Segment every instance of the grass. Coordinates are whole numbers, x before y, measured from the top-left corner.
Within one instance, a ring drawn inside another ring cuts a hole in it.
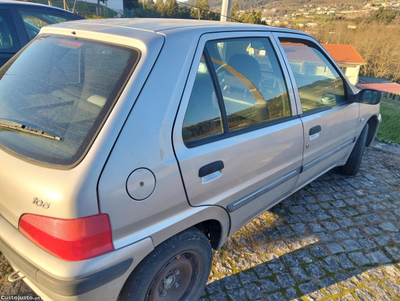
[[[389,98],[383,97],[381,101],[381,107],[380,111],[382,116],[382,123],[379,128],[378,133],[378,139],[382,141],[391,142],[400,144],[400,101],[396,101]]]

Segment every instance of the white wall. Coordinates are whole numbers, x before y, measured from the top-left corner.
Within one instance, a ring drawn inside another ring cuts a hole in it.
[[[108,0],[107,3],[107,7],[108,7],[118,12],[121,12],[122,14],[123,8],[123,0]],[[97,0],[84,0],[87,2],[93,3],[97,3]],[[103,5],[103,4],[101,1],[100,3]]]
[[[339,63],[340,68],[341,67],[345,67],[347,68],[345,74],[348,79],[352,85],[356,85],[358,83],[358,79],[360,70],[360,65],[348,65]]]

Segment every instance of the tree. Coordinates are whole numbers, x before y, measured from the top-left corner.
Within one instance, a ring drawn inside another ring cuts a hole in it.
[[[195,9],[194,7],[191,11],[191,17],[194,18],[198,18],[200,15],[200,19],[205,19],[205,20],[209,19],[209,13],[210,7],[208,1],[209,0],[196,0],[194,3]]]
[[[257,24],[261,24],[261,11],[256,11],[258,12],[253,11],[251,12],[247,12],[243,15],[242,22],[247,23]]]
[[[156,0],[156,9],[158,13],[160,16],[164,16],[164,4],[163,0]]]
[[[156,5],[153,0],[140,0],[139,2],[139,6],[136,10],[135,8],[135,17],[142,18],[158,18],[161,16],[160,15],[157,11]]]
[[[138,1],[136,0],[123,0],[123,4],[124,16],[127,17],[134,17],[134,9],[138,7],[139,7]]]
[[[190,19],[191,15],[191,10],[184,6],[182,7],[180,7],[179,12],[179,18],[186,19]]]
[[[380,7],[378,11],[374,12],[368,19],[367,22],[369,23],[378,22],[383,23],[387,25],[391,23],[396,17],[398,14],[398,12],[393,9],[385,9],[382,7]]]
[[[235,1],[232,6],[231,9],[230,14],[230,18],[232,18],[232,22],[233,21],[239,20],[239,13],[240,7],[238,2],[236,1]]]
[[[231,7],[230,16],[232,21],[247,23],[258,24],[262,24],[261,19],[261,10],[255,11],[247,11],[240,13],[240,8],[239,4],[236,0]]]
[[[373,23],[369,23],[368,19],[357,25],[357,29],[351,29],[347,28],[347,24],[335,24],[332,28],[327,27],[321,28],[315,36],[321,43],[342,44],[350,44],[354,46],[361,56],[367,63],[361,67],[360,74],[365,76],[380,77],[386,78],[395,81],[400,81],[400,52],[394,50],[400,49],[400,39],[393,38],[399,35],[399,26],[385,26],[386,21],[382,19]]]
[[[142,6],[144,10],[152,10],[156,8],[155,5],[154,1],[152,0],[144,0],[140,3],[142,3]]]
[[[201,12],[199,8],[195,7],[192,7],[191,10],[190,17],[194,19],[201,19]],[[194,4],[194,6],[196,6],[197,0]]]
[[[174,18],[178,18],[179,16],[179,9],[178,4],[176,0],[166,0],[165,4],[164,5],[164,13],[167,17]]]

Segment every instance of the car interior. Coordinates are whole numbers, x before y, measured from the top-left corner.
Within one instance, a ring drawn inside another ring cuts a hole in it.
[[[0,50],[7,51],[13,51],[14,46],[15,42],[13,40],[13,36],[9,27],[9,22],[8,18],[4,15],[2,17],[2,13],[0,10]]]

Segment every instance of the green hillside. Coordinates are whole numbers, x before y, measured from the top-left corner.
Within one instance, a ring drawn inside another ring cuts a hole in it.
[[[288,0],[278,0],[280,1],[272,0],[231,0],[233,5],[234,1],[239,3],[240,9],[244,10],[251,9],[269,9],[276,8],[282,10],[293,11],[297,9],[306,5],[321,6],[339,6],[342,8],[353,6],[362,5],[366,2],[363,0],[355,0],[351,1],[345,0]],[[211,9],[221,8],[222,0],[208,0]],[[196,0],[188,0],[187,3],[193,5]]]

